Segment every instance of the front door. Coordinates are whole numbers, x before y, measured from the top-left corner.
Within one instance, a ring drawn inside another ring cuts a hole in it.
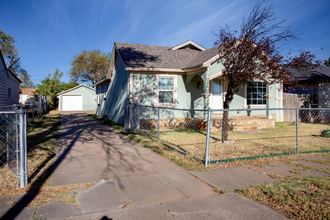
[[[216,78],[212,80],[212,109],[216,110],[219,109],[223,109],[223,94],[222,90],[221,79],[217,78]]]

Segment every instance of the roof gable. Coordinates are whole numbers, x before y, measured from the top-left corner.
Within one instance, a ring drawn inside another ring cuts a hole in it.
[[[202,51],[206,50],[205,48],[199,45],[193,41],[191,40],[189,40],[185,42],[171,48],[170,50],[175,50],[188,49],[192,49],[200,51]]]
[[[37,93],[37,88],[21,88],[20,91],[21,89],[20,94],[34,95],[34,93]]]
[[[22,81],[18,78],[16,74],[15,74],[9,69],[7,67],[4,60],[1,50],[0,51],[0,57],[2,58],[0,58],[2,61],[4,67],[7,71],[6,70],[8,78],[9,76],[10,73],[19,83],[22,83]]]
[[[94,91],[95,91],[95,89],[84,84],[80,84],[82,85],[79,85],[68,90],[64,91],[61,92],[57,94],[58,96],[64,94],[68,92],[76,89],[81,87],[85,87]]]

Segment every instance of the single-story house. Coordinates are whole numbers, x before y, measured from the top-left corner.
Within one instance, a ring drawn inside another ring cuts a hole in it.
[[[19,102],[19,87],[22,82],[12,71],[7,68],[2,54],[0,50],[0,102],[0,106],[7,106],[20,103]]]
[[[224,67],[219,60],[219,47],[207,49],[190,40],[173,47],[161,46],[157,46],[115,42],[114,44],[108,72],[106,78],[94,84],[96,87],[96,99],[97,103],[96,110],[97,115],[102,116],[106,116],[110,119],[120,124],[124,124],[124,117],[125,111],[132,111],[131,109],[125,110],[125,104],[130,102],[145,106],[164,107],[168,107],[176,109],[223,109],[223,103],[228,84],[227,80],[223,76],[222,71]],[[282,88],[279,83],[269,85],[264,82],[258,81],[247,83],[235,96],[229,108],[231,109],[281,108],[283,99]],[[140,107],[139,114],[140,120],[157,118],[155,109]],[[174,117],[178,118],[183,117],[207,117],[204,113],[189,111],[177,111],[174,115],[167,117]],[[247,111],[240,113],[247,114]]]
[[[319,66],[312,69],[304,70],[299,71],[299,70],[291,68],[286,68],[287,71],[291,72],[291,81],[299,84],[295,85],[288,84],[284,85],[284,92],[287,93],[296,94],[299,99],[298,106],[295,107],[315,107],[330,108],[330,66]]]
[[[70,89],[57,94],[59,101],[59,105],[58,110],[61,111],[82,111],[95,110],[95,89],[83,84]]]
[[[29,98],[34,98],[35,94],[37,94],[36,90],[38,89],[36,88],[20,88],[19,103],[24,104],[25,104],[26,100]]]

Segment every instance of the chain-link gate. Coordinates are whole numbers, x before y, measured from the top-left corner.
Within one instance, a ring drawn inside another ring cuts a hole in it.
[[[10,185],[15,181],[17,182],[17,187],[20,182],[20,187],[24,188],[28,181],[27,178],[27,157],[26,140],[26,116],[24,111],[21,108],[20,110],[2,111],[0,109],[0,168],[1,188],[4,188]]]

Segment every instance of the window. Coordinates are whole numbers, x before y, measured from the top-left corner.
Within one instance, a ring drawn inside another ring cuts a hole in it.
[[[8,99],[11,98],[11,88],[8,88]]]
[[[264,105],[266,104],[266,100],[265,96],[266,92],[266,84],[263,82],[248,82],[247,85],[247,104],[250,105]]]
[[[169,78],[159,77],[158,82],[158,103],[170,103],[170,104],[174,103],[174,78]]]

